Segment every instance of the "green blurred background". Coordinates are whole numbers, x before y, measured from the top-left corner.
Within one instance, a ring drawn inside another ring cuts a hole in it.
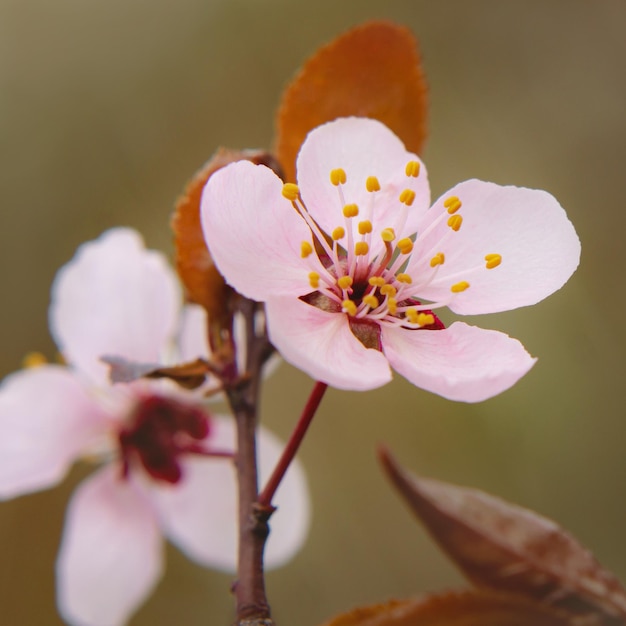
[[[313,494],[314,516],[308,545],[290,565],[267,576],[275,617],[285,626],[312,626],[351,606],[461,585],[461,578],[405,510],[378,470],[373,452],[384,440],[406,465],[423,474],[488,490],[559,520],[593,550],[607,567],[626,580],[626,547],[624,365],[626,295],[623,268],[625,213],[623,186],[626,151],[626,3],[622,0],[444,0],[319,0],[307,3],[272,0],[54,0],[0,0],[0,286],[2,297],[0,375],[18,368],[24,354],[32,349],[54,352],[45,324],[49,287],[57,268],[71,258],[76,246],[114,225],[127,224],[143,232],[149,245],[172,253],[168,221],[172,203],[189,176],[219,147],[270,147],[274,112],[282,89],[304,59],[319,46],[353,25],[371,18],[389,18],[410,26],[420,40],[431,91],[430,135],[425,156],[435,197],[456,182],[473,177],[549,190],[565,206],[583,241],[582,266],[562,291],[536,307],[472,320],[518,337],[540,360],[531,373],[509,392],[479,405],[455,404],[415,389],[399,378],[383,389],[365,394],[330,391],[302,451]],[[68,496],[85,472],[78,467],[62,487],[0,505],[0,623],[9,626],[61,624],[55,612],[53,566]],[[132,626],[228,624],[232,616],[229,575],[202,570],[168,547],[168,572],[156,592],[132,620]],[[263,408],[266,424],[285,437],[313,382],[285,364],[266,386]]]

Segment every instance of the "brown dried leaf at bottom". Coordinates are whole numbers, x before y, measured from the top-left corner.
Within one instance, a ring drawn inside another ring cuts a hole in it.
[[[308,132],[319,125],[339,117],[354,116],[375,118],[383,122],[400,137],[410,151],[421,153],[426,135],[427,107],[427,87],[416,38],[408,28],[385,21],[372,21],[352,29],[317,51],[305,64],[283,93],[277,116],[276,154],[285,171],[287,181],[294,181],[296,156]]]
[[[518,594],[528,599],[558,607],[585,618],[597,617],[599,624],[613,625],[626,623],[626,592],[618,579],[600,565],[591,552],[556,523],[533,512],[475,489],[456,486],[443,482],[414,476],[403,469],[388,451],[381,449],[379,455],[383,468],[410,508],[419,518],[440,546],[474,584],[480,587]]]
[[[373,606],[360,607],[336,617],[321,626],[583,626],[579,623],[574,621],[568,615],[549,607],[530,602],[522,598],[506,594],[474,590],[431,594],[412,599],[391,601]],[[593,626],[588,621],[584,626]]]

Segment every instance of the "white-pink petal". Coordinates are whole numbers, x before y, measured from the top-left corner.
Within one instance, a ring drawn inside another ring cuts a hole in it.
[[[158,362],[174,336],[181,304],[180,287],[164,256],[158,252],[146,250],[138,233],[128,228],[117,228],[105,232],[99,239],[84,244],[79,248],[74,258],[59,271],[53,284],[49,318],[51,331],[64,357],[82,373],[101,383],[107,382],[109,369],[99,359],[104,355],[120,356],[139,362]]]
[[[417,386],[451,400],[470,402],[478,402],[494,396],[508,389],[530,370],[536,360],[529,355],[520,342],[501,332],[474,327],[457,321],[447,329],[435,331],[383,327],[382,337],[384,353],[395,370]]]
[[[178,336],[177,347],[178,348],[173,356],[176,363],[192,361],[198,358],[209,358],[209,350],[207,332],[208,323],[206,310],[199,305],[193,304],[187,304],[183,308],[180,320],[180,328]]]
[[[574,228],[556,199],[545,191],[498,185],[476,180],[470,180],[457,185],[437,200],[428,213],[421,228],[422,232],[438,215],[445,214],[445,219],[425,238],[419,237],[412,262],[407,271],[412,274],[415,281],[432,271],[428,264],[432,254],[443,251],[446,263],[438,267],[436,279],[418,295],[433,302],[450,298],[450,285],[464,280],[471,285],[467,290],[456,295],[449,304],[449,308],[459,314],[477,314],[503,311],[536,303],[560,288],[570,277],[578,265],[580,256],[580,243]],[[443,205],[445,198],[457,196],[463,204],[457,214],[462,216],[462,224],[457,233],[447,226],[448,215]],[[499,254],[502,258],[501,265],[489,270],[485,269],[485,257],[489,254]]]
[[[163,533],[190,558],[206,566],[227,571],[235,571],[237,552],[237,490],[235,473],[232,462],[228,459],[189,456],[184,462],[182,480],[174,485],[151,482],[147,489],[158,511]],[[211,448],[226,451],[234,449],[234,422],[226,418],[215,418],[212,422],[212,429],[209,439]]]
[[[6,378],[0,389],[0,498],[9,498],[52,486],[62,479],[73,462],[79,455],[107,434],[107,415],[72,372],[61,366],[47,365],[36,368],[19,371]]]
[[[283,182],[269,168],[246,161],[240,161],[220,169],[212,175],[204,189],[201,202],[201,213],[204,236],[213,259],[228,283],[245,296],[258,301],[264,301],[270,294],[288,294],[301,295],[310,291],[307,265],[301,257],[301,242],[312,243],[311,231],[287,199],[282,196]]]
[[[157,507],[165,534],[190,558],[205,566],[231,572],[236,571],[237,557],[237,488],[235,472],[232,460],[191,456],[185,459],[183,480],[175,485],[151,485],[149,489]],[[271,533],[266,547],[265,563],[268,568],[280,566],[295,555],[306,539],[310,517],[309,493],[305,475],[297,460],[290,469],[279,489],[275,502],[279,509],[271,520]],[[257,436],[260,483],[266,480],[277,461],[284,445],[263,427],[258,427]],[[232,418],[214,416],[208,446],[217,450],[233,450],[235,446],[235,425]]]
[[[163,565],[163,547],[156,516],[150,502],[142,491],[130,482],[119,479],[119,467],[107,466],[83,482],[74,494],[68,508],[62,542],[57,562],[57,601],[60,612],[66,621],[73,626],[122,626],[149,595],[162,575]]]
[[[386,126],[374,119],[351,117],[338,119],[320,126],[311,131],[305,140],[298,155],[297,166],[298,183],[303,200],[309,212],[323,229],[329,234],[336,226],[343,226],[342,205],[338,190],[330,181],[331,169],[343,168],[348,178],[342,188],[346,203],[356,203],[359,207],[359,220],[371,217],[373,227],[372,244],[374,248],[383,246],[379,234],[382,229],[390,227],[401,237],[415,232],[419,221],[430,205],[430,192],[426,169],[417,156],[407,151],[401,140]],[[399,200],[400,193],[407,188],[415,191],[416,196],[408,210]],[[382,189],[377,192],[367,192],[366,181],[369,176],[377,176]],[[415,178],[406,175],[406,166],[409,161],[417,161],[420,165],[419,175]],[[373,201],[373,206],[370,217],[369,206]]]
[[[386,359],[382,353],[374,349],[368,349],[359,341],[351,331],[345,314],[328,312],[308,304],[296,298],[284,297],[275,297],[266,302],[266,309],[269,335],[272,342],[286,361],[304,371],[313,378],[337,388],[352,390],[369,390],[383,385],[391,380],[391,372]]]

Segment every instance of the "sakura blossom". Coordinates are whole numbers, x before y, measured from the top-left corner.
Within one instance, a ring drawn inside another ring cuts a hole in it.
[[[442,308],[461,315],[493,313],[535,304],[561,287],[579,264],[580,242],[572,225],[556,199],[547,192],[472,180],[457,184],[432,204],[426,167],[385,125],[369,118],[342,118],[318,127],[308,134],[297,157],[297,183],[285,183],[268,168],[241,160],[215,173],[204,188],[201,207],[204,235],[213,258],[227,281],[244,296],[265,303],[270,339],[286,360],[319,381],[343,389],[364,390],[378,387],[390,381],[392,368],[417,386],[452,400],[477,402],[502,393],[527,373],[536,361],[518,341],[499,331],[483,329],[456,320],[447,327],[439,316]]]
[[[6,378],[0,388],[0,498],[9,499],[59,484],[75,460],[97,461],[100,467],[78,487],[70,501],[56,567],[58,608],[67,623],[83,626],[117,626],[123,624],[153,590],[164,570],[163,537],[168,538],[193,560],[204,566],[232,572],[236,569],[237,506],[235,476],[231,461],[235,440],[233,420],[210,412],[203,395],[205,388],[187,392],[170,381],[140,380],[125,384],[112,384],[102,356],[113,355],[142,363],[174,363],[207,356],[204,312],[198,307],[183,307],[178,282],[161,254],[146,250],[137,232],[119,227],[80,247],[74,259],[60,270],[53,285],[49,315],[52,334],[67,365],[47,364],[19,371]],[[265,555],[268,567],[281,566],[294,555],[305,539],[309,521],[309,497],[303,470],[298,464],[292,466],[276,498],[278,509]],[[283,446],[267,429],[259,428],[258,437],[261,476],[270,474]]]

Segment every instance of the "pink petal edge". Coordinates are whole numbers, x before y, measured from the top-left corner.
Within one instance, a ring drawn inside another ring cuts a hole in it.
[[[483,329],[460,322],[455,322],[447,329],[435,331],[383,327],[383,350],[395,370],[418,387],[452,400],[468,402],[479,402],[495,396],[509,388],[528,372],[537,360],[530,356],[519,341],[497,331]]]

